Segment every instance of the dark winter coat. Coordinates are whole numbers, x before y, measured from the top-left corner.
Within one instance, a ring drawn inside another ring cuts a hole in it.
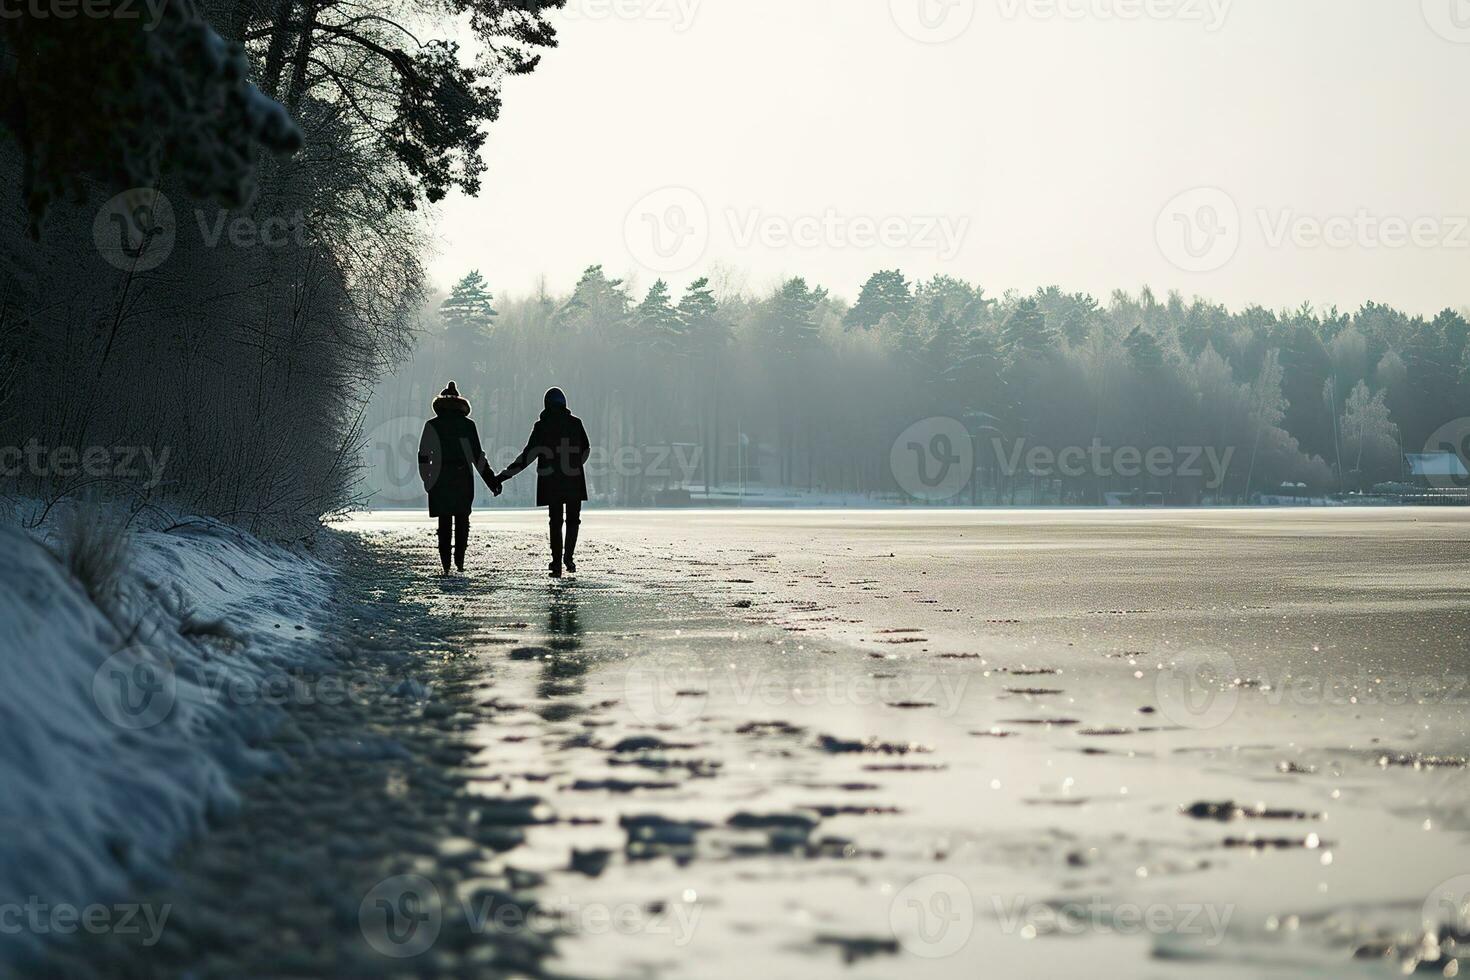
[[[583,423],[565,407],[553,407],[545,409],[535,424],[523,452],[499,476],[507,481],[535,462],[537,466],[537,507],[574,500],[583,501],[588,499],[585,464],[590,452],[590,444]]]
[[[419,447],[419,471],[429,496],[430,517],[470,514],[474,500],[474,474],[477,470],[489,485],[491,480],[489,463],[483,451],[475,423],[469,418],[471,406],[463,397],[441,396],[433,402],[435,417],[425,424]]]

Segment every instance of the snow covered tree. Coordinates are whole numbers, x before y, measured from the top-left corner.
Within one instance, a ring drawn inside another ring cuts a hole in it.
[[[701,277],[689,286],[678,307],[678,314],[684,324],[702,390],[695,396],[695,408],[706,491],[720,482],[721,449],[719,420],[724,354],[732,339],[730,327],[707,277]]]
[[[1367,489],[1379,482],[1393,479],[1401,475],[1402,469],[1399,447],[1399,428],[1391,419],[1383,391],[1372,392],[1364,381],[1359,381],[1345,402],[1341,425],[1344,464],[1350,469],[1345,478],[1359,489]]]
[[[1001,347],[1014,362],[1022,359],[1042,356],[1054,350],[1056,342],[1055,332],[1048,323],[1037,301],[1031,298],[1025,298],[1020,301],[1004,322],[1001,329]]]
[[[905,318],[914,305],[914,297],[906,280],[899,270],[887,270],[874,273],[863,286],[857,302],[843,318],[843,327],[869,329],[880,323],[885,315],[892,314]]]
[[[639,338],[649,349],[675,357],[685,357],[690,353],[685,322],[673,305],[668,284],[662,279],[657,279],[635,311],[634,316]]]
[[[40,220],[54,198],[82,196],[86,179],[96,180],[112,190],[152,186],[166,173],[177,178],[187,192],[238,207],[251,196],[253,167],[261,149],[288,155],[302,146],[302,135],[280,104],[265,96],[248,80],[245,51],[224,41],[210,26],[193,0],[148,6],[148,16],[138,16],[139,5],[103,0],[104,6],[116,8],[110,16],[59,17],[31,8],[17,16],[0,17],[0,122],[14,135],[24,155],[23,190],[34,236],[40,233]]]
[[[440,304],[439,313],[445,325],[445,342],[451,364],[464,364],[474,371],[485,371],[489,360],[492,328],[497,312],[494,308],[492,294],[488,291],[484,277],[476,269],[463,277],[453,288],[450,295]]]
[[[811,289],[804,278],[798,277],[785,281],[767,304],[764,319],[767,336],[774,352],[788,355],[811,350],[820,343],[820,329],[817,317],[817,309],[827,296],[826,289]]]
[[[482,332],[488,330],[497,313],[493,306],[493,296],[486,286],[486,281],[478,270],[473,270],[456,283],[450,294],[440,305],[440,315],[448,328],[457,329],[471,328]]]
[[[1164,364],[1164,354],[1156,338],[1141,326],[1136,326],[1123,341],[1134,370],[1142,375],[1149,375],[1161,368]]]

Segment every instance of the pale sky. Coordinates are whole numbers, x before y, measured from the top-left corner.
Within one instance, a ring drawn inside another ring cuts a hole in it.
[[[1423,313],[1470,303],[1470,131],[1463,119],[1463,94],[1470,90],[1470,3],[1465,0],[575,0],[560,16],[562,44],[533,75],[509,81],[504,114],[487,141],[488,175],[478,200],[454,196],[438,210],[431,278],[442,287],[477,266],[498,295],[525,295],[544,274],[552,290],[566,290],[594,262],[645,287],[661,274],[678,289],[716,265],[739,271],[753,290],[797,274],[851,299],[871,271],[898,266],[912,279],[943,273],[981,283],[991,295],[1055,284],[1105,298],[1115,286],[1199,294],[1233,305],[1356,307],[1369,298]]]

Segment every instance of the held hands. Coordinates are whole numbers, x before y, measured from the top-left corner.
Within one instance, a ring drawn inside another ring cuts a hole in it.
[[[503,488],[503,479],[491,470],[488,482],[494,496],[498,497],[502,494]]]

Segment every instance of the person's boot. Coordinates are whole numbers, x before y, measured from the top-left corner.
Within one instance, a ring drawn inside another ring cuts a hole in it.
[[[549,536],[552,559],[549,566],[550,577],[557,578],[562,577],[562,557],[563,553],[562,530],[561,522],[552,518],[549,527]]]
[[[454,554],[454,559],[457,570],[463,574],[465,566],[465,559],[468,546],[469,530],[469,523],[467,519],[456,520]]]
[[[449,577],[451,565],[451,550],[450,535],[448,531],[439,531],[438,549],[442,565],[442,576]]]
[[[568,520],[565,535],[563,562],[567,572],[575,575],[577,570],[574,558],[574,553],[578,537],[579,523]]]

